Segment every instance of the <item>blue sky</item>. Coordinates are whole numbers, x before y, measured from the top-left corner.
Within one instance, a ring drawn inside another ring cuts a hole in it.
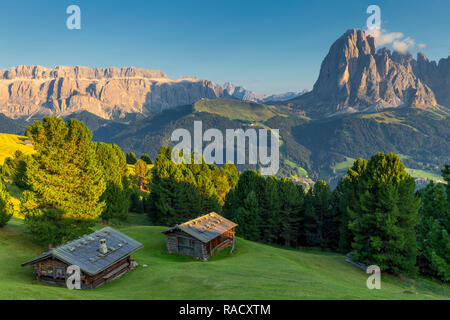
[[[171,78],[189,75],[211,80],[220,84],[229,81],[260,93],[279,93],[292,90],[311,89],[318,75],[320,64],[333,41],[350,28],[365,28],[368,15],[365,10],[371,3],[381,7],[382,28],[388,32],[401,32],[404,36],[413,39],[416,45],[409,50],[415,55],[419,44],[425,44],[424,52],[431,59],[436,60],[450,55],[450,18],[450,0],[413,1],[394,0],[386,1],[366,1],[362,0],[346,1],[272,1],[234,0],[222,1],[208,0],[175,1],[133,0],[124,1],[110,0],[32,0],[0,1],[0,69],[8,69],[13,66],[38,64],[48,67],[59,65],[79,65],[95,67],[130,66],[161,70]],[[81,8],[82,30],[68,30],[66,26],[66,8],[74,3]]]

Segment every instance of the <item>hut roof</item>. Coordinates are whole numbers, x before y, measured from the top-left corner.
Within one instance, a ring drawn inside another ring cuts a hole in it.
[[[106,227],[91,234],[84,236],[65,245],[60,246],[37,257],[21,265],[24,266],[50,258],[55,258],[64,262],[70,265],[78,265],[82,271],[90,275],[94,275],[104,270],[140,249],[144,247],[142,244],[112,228]],[[108,250],[106,254],[100,253],[100,239],[105,239]]]
[[[235,223],[225,218],[214,212],[205,215],[168,229],[162,233],[167,233],[171,232],[175,230],[180,230],[205,243],[209,242],[225,232],[237,226]]]

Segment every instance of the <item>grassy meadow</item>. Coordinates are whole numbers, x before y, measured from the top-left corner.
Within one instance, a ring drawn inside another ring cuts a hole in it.
[[[194,106],[195,111],[200,112],[206,112],[222,116],[232,120],[238,119],[253,122],[264,122],[278,114],[268,106],[254,102],[234,100],[225,100],[217,99],[213,100],[203,99],[196,102]]]
[[[384,274],[382,276],[381,290],[370,290],[366,288],[367,273],[344,261],[346,257],[340,254],[310,249],[297,250],[265,245],[238,238],[235,252],[225,251],[206,262],[166,253],[165,239],[162,233],[164,227],[151,226],[148,217],[143,214],[130,214],[126,221],[111,221],[111,226],[119,229],[126,234],[143,243],[145,248],[133,255],[140,267],[121,278],[97,289],[85,291],[72,291],[65,288],[40,283],[35,280],[30,267],[20,267],[22,263],[44,252],[46,248],[40,247],[34,243],[26,232],[21,219],[13,218],[6,227],[0,229],[0,299],[83,299],[87,300],[106,299],[302,299],[450,299],[450,286],[437,281],[422,278],[404,279]],[[17,149],[29,154],[33,152],[33,147],[23,144],[24,137],[0,134],[0,164]],[[8,189],[13,198],[14,205],[18,206],[21,190],[6,180]],[[350,159],[345,163],[340,164],[339,171],[351,165]],[[96,230],[103,226],[97,225]]]
[[[275,247],[248,241],[238,238],[235,252],[225,251],[207,262],[196,260],[186,257],[166,254],[164,235],[160,232],[166,228],[137,224],[145,222],[145,218],[132,214],[130,223],[124,223],[119,230],[144,244],[144,248],[133,255],[134,259],[139,263],[139,267],[121,278],[97,289],[85,291],[72,291],[65,288],[45,284],[35,281],[30,267],[21,267],[20,264],[42,253],[45,249],[35,245],[24,231],[22,220],[14,218],[6,227],[0,230],[0,299],[199,299],[450,299],[450,287],[432,280],[420,279],[408,280],[382,274],[381,290],[370,290],[366,288],[367,273],[346,262],[344,255],[313,250],[296,250]]]
[[[0,133],[0,165],[4,164],[4,160],[8,157],[12,156],[16,150],[20,150],[25,154],[30,154],[34,153],[34,149],[32,145],[27,145],[23,142],[28,139],[25,137],[15,135]]]

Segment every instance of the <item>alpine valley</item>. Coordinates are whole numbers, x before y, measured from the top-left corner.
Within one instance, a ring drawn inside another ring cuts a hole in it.
[[[255,127],[280,129],[281,158],[279,175],[290,177],[302,183],[323,179],[333,185],[357,157],[367,158],[378,152],[394,152],[399,154],[412,175],[423,179],[438,176],[443,165],[450,162],[450,56],[437,62],[429,61],[423,53],[419,53],[416,59],[408,53],[404,54],[377,47],[376,39],[361,30],[352,29],[335,41],[321,65],[318,79],[310,92],[302,91],[276,95],[261,95],[229,83],[222,86],[210,81],[187,77],[171,81],[163,72],[133,68],[116,68],[96,69],[84,67],[58,67],[51,69],[38,66],[20,66],[7,70],[0,70],[0,132],[22,134],[30,123],[47,115],[81,119],[94,133],[94,140],[118,144],[124,152],[147,153],[154,159],[161,145],[173,145],[170,140],[171,133],[178,128],[193,129],[193,120],[202,120],[204,130],[209,128],[228,129]]]

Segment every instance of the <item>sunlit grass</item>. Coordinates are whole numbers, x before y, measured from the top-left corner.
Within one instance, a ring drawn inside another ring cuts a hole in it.
[[[315,250],[297,250],[273,247],[248,241],[238,238],[236,248],[233,253],[226,251],[207,262],[192,259],[188,257],[167,254],[163,231],[165,227],[141,226],[124,227],[119,230],[144,244],[144,248],[133,255],[140,266],[123,277],[94,290],[84,291],[69,290],[65,288],[42,284],[34,280],[30,267],[21,268],[20,264],[36,256],[46,249],[35,245],[24,231],[22,221],[14,218],[8,226],[0,230],[0,299],[189,299],[450,299],[450,288],[438,282],[423,279],[403,280],[387,275],[382,276],[381,290],[370,290],[366,288],[367,273],[345,262],[343,255]]]
[[[18,150],[22,151],[25,154],[30,154],[34,153],[34,149],[32,145],[27,145],[23,142],[28,139],[25,137],[15,135],[0,133],[0,165],[2,165],[7,157],[10,157]]]

